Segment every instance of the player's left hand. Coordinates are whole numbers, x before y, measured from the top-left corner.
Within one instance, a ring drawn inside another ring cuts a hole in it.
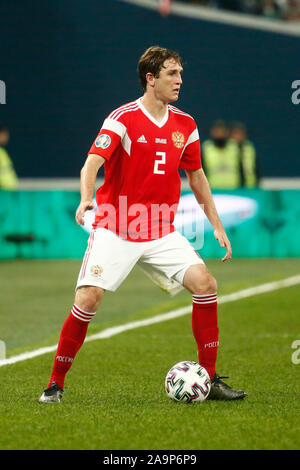
[[[219,241],[220,245],[223,249],[224,246],[226,249],[226,254],[222,259],[223,262],[229,259],[231,259],[232,253],[231,244],[225,232],[226,231],[216,229],[214,232],[215,239]]]

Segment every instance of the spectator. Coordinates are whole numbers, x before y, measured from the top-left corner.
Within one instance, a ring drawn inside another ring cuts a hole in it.
[[[239,159],[241,163],[241,185],[247,187],[254,187],[258,186],[259,180],[257,158],[256,152],[255,148],[253,144],[247,137],[247,131],[246,127],[243,123],[237,122],[232,124],[231,129],[231,138],[235,140],[238,146],[239,150]]]
[[[9,131],[6,126],[0,125],[0,190],[15,190],[17,187],[18,181],[16,173],[14,169],[13,164],[5,148],[9,141]]]
[[[257,15],[261,15],[262,13],[262,0],[239,0],[240,10],[242,12],[248,14]]]
[[[212,189],[233,189],[242,186],[243,181],[242,168],[239,156],[239,147],[235,140],[231,139],[229,135],[229,129],[226,123],[221,120],[217,120],[211,128],[210,133],[211,138],[205,141],[204,142],[202,148],[202,161],[203,167],[210,185]]]
[[[206,6],[209,8],[222,10],[232,12],[242,13],[260,16],[270,19],[275,19],[296,21],[300,19],[300,0],[180,0],[185,2],[185,3],[202,6]]]
[[[211,5],[215,7],[215,8],[227,10],[236,12],[240,10],[239,1],[237,0],[213,0],[211,3]]]
[[[287,4],[286,9],[285,19],[289,21],[299,21],[300,19],[300,0],[288,0]]]
[[[262,3],[262,16],[269,19],[282,19],[283,15],[283,11],[275,0],[263,0]]]

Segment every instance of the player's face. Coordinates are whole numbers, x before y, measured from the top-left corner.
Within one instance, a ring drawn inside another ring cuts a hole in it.
[[[181,76],[183,69],[181,65],[173,59],[167,59],[164,63],[160,71],[159,76],[155,80],[155,85],[154,87],[156,96],[160,99],[165,102],[170,102],[177,101],[182,83],[182,78]]]

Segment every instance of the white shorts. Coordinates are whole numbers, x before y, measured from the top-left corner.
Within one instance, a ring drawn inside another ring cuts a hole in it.
[[[98,286],[105,290],[115,291],[125,279],[137,263],[162,289],[170,292],[174,288],[174,284],[168,284],[168,279],[173,282],[182,286],[185,272],[192,265],[205,263],[193,248],[186,238],[176,231],[161,238],[156,240],[145,242],[135,242],[129,241],[118,236],[114,233],[104,228],[99,228],[92,231],[89,238],[87,247],[77,282],[76,289],[81,286]]]

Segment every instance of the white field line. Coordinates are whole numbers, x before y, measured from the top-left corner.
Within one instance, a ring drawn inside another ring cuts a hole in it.
[[[169,320],[191,313],[192,309],[192,305],[190,305],[145,319],[128,323],[105,329],[98,333],[86,337],[85,342],[95,341],[95,340],[111,338],[112,337],[123,332]],[[265,293],[279,289],[288,287],[300,284],[300,275],[296,275],[285,279],[271,282],[248,288],[240,290],[236,292],[218,297],[218,304],[230,302]],[[57,350],[57,345],[58,344],[37,349],[32,351],[26,352],[20,354],[6,359],[0,360],[0,367],[34,358]]]

